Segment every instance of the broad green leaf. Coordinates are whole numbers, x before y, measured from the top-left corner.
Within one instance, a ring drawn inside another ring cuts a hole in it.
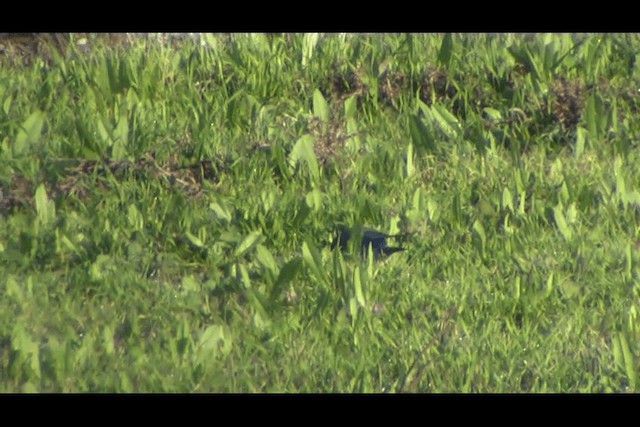
[[[129,223],[134,229],[139,231],[144,228],[144,219],[142,215],[134,204],[130,204],[128,208],[128,215],[127,215]]]
[[[506,186],[503,190],[502,199],[502,204],[503,208],[509,209],[512,212],[516,211],[515,210],[513,204],[513,198],[512,194]]]
[[[456,117],[452,114],[444,107],[435,103],[431,108],[432,115],[441,130],[450,138],[456,138],[460,136],[461,132],[461,127]]]
[[[318,280],[319,279],[325,282],[327,281],[327,277],[322,264],[320,255],[314,246],[309,244],[305,241],[302,246],[302,256],[305,263],[311,270]]]
[[[586,102],[585,113],[585,119],[587,131],[592,145],[599,142],[600,136],[598,133],[596,105],[595,97],[593,95],[588,98]]]
[[[13,154],[17,156],[23,154],[28,145],[30,145],[39,142],[40,139],[45,118],[45,114],[41,110],[36,110],[24,121],[17,135],[13,148]]]
[[[221,206],[216,202],[214,201],[209,203],[209,208],[213,211],[217,218],[221,219],[227,222],[231,221],[232,218],[228,211]]]
[[[494,121],[498,121],[502,120],[502,116],[501,112],[493,108],[488,107],[484,107],[486,108],[483,108],[483,112],[492,120]]]
[[[89,275],[92,280],[97,281],[102,281],[106,277],[105,272],[108,273],[109,271],[109,267],[113,262],[112,256],[101,254],[96,257],[96,259],[91,265],[89,269]]]
[[[344,103],[344,109],[345,119],[349,120],[350,119],[355,119],[357,111],[357,99],[355,95],[353,95],[345,100]]]
[[[322,192],[316,189],[314,189],[306,194],[305,199],[307,206],[316,212],[322,208]]]
[[[603,100],[594,92],[586,101],[586,111],[585,118],[590,142],[593,147],[593,143],[601,141],[604,137],[607,130],[607,124],[610,114],[606,111]]]
[[[268,269],[274,276],[278,274],[278,267],[274,257],[271,253],[266,247],[259,243],[256,247],[256,258],[258,262]]]
[[[201,291],[201,283],[192,275],[189,275],[182,277],[181,284],[181,291],[187,293],[191,292],[195,293]]]
[[[358,311],[358,303],[356,299],[357,298],[352,297],[350,298],[349,299],[349,314],[351,317],[351,322],[352,328],[355,326],[356,318]]]
[[[614,161],[614,173],[616,185],[616,193],[619,199],[624,203],[626,198],[626,193],[627,193],[625,177],[623,171],[623,159],[618,155]]]
[[[373,277],[374,273],[374,260],[373,247],[371,244],[368,248],[368,252],[366,262],[366,270],[363,270],[363,273],[359,276],[362,278],[364,277],[365,279],[369,277]],[[366,271],[366,276],[364,275],[365,273]]]
[[[35,195],[35,203],[36,209],[40,223],[45,226],[52,223],[55,219],[56,214],[55,209],[55,203],[49,200],[45,189],[44,184],[40,184],[36,190]]]
[[[221,325],[211,325],[206,328],[200,337],[197,344],[196,357],[200,363],[209,364],[213,358],[217,357],[218,355],[225,356],[231,351],[233,342],[230,331],[225,327]]]
[[[553,208],[554,218],[557,226],[559,230],[565,239],[566,240],[570,240],[572,237],[572,230],[568,225],[566,221],[565,216],[560,205]]]
[[[111,355],[115,352],[114,341],[113,342],[114,333],[113,329],[110,325],[106,325],[103,329],[102,339],[103,345],[104,350],[107,355]]]
[[[353,271],[353,277],[356,299],[356,300],[361,307],[366,307],[366,301],[363,292],[361,280],[360,267],[356,266]],[[371,259],[372,257],[368,258]]]
[[[113,140],[112,157],[116,160],[127,159],[127,150],[129,127],[128,119],[126,111],[126,105],[123,101],[121,110],[121,114],[117,124],[113,132]]]
[[[314,115],[320,119],[324,122],[328,122],[330,117],[330,113],[329,106],[327,102],[321,92],[316,88],[313,94],[313,107]]]
[[[188,231],[184,233],[190,243],[199,248],[203,248],[205,245],[203,241],[198,237]]]
[[[315,49],[319,39],[319,33],[307,33],[303,35],[303,42],[302,63],[302,67],[306,66],[313,56]]]
[[[441,43],[439,52],[438,56],[438,60],[439,64],[447,68],[448,68],[451,62],[453,47],[453,42],[451,33],[446,33]]]
[[[244,285],[245,289],[250,289],[252,286],[251,279],[247,270],[245,266],[241,263],[236,263],[235,266],[236,278],[239,278],[243,285]]]
[[[566,213],[565,218],[568,224],[571,225],[575,223],[577,219],[578,213],[576,206],[576,204],[572,202],[568,207]]]
[[[292,170],[302,161],[305,163],[313,180],[318,180],[320,174],[317,159],[313,147],[315,141],[314,137],[308,134],[304,134],[295,144],[289,156],[289,164]]]
[[[234,256],[238,257],[242,256],[248,252],[251,248],[263,240],[262,232],[258,231],[254,231],[247,235],[244,239],[238,246],[234,252]]]
[[[361,139],[359,133],[359,128],[357,122],[355,118],[348,118],[346,121],[347,134],[349,135],[345,142],[345,146],[352,152],[357,152],[361,147]]]
[[[480,250],[483,255],[485,250],[486,235],[484,227],[482,223],[478,220],[476,220],[473,225],[473,229],[478,237],[480,241],[481,245]]]
[[[417,149],[425,149],[432,152],[436,148],[433,136],[421,118],[417,115],[412,115],[409,121],[409,129],[412,141],[414,145]],[[431,117],[431,114],[428,115]]]
[[[441,212],[440,206],[436,199],[435,199],[431,197],[427,197],[426,202],[426,206],[429,218],[430,221],[434,222],[438,220],[440,218]]]
[[[521,279],[519,275],[518,274],[515,278],[514,285],[514,297],[517,302],[520,298],[521,292]]]
[[[24,294],[22,288],[22,286],[18,284],[13,275],[11,275],[7,278],[6,285],[6,296],[12,299],[20,305],[24,298]]]
[[[634,206],[640,207],[640,194],[637,190],[633,190],[631,191],[627,191],[624,196],[623,201],[624,205],[627,206],[631,205]]]
[[[18,356],[28,368],[28,378],[36,380],[40,379],[41,374],[39,358],[39,345],[30,335],[24,326],[24,322],[20,321],[14,325],[11,340],[11,344],[12,350],[18,352]]]
[[[274,294],[279,293],[280,290],[284,288],[284,286],[293,280],[299,271],[302,264],[302,260],[298,257],[295,258],[286,263],[280,270],[276,283],[274,287]]]
[[[584,152],[585,146],[585,140],[587,132],[587,130],[581,127],[577,127],[576,132],[576,136],[575,157],[578,158],[582,156]]]
[[[554,274],[555,273],[551,272],[548,277],[546,283],[545,297],[546,296],[550,296],[553,291],[554,278]]]
[[[625,365],[625,361],[622,349],[620,337],[621,333],[616,336],[612,337],[613,350],[612,348],[615,363],[619,369],[624,369]]]
[[[10,95],[8,95],[5,99],[3,103],[3,112],[6,114],[4,115],[9,115],[10,110],[13,97]]]
[[[637,383],[637,376],[635,358],[631,350],[628,342],[624,333],[620,332],[619,337],[621,348],[624,359],[624,365],[627,378],[629,381],[629,385],[631,390],[635,391]]]
[[[96,123],[98,134],[100,138],[100,142],[108,147],[112,146],[113,141],[110,135],[110,130],[107,129],[108,124],[105,124],[105,120],[97,119]]]
[[[406,177],[408,178],[413,176],[415,172],[414,159],[414,154],[413,145],[410,141],[407,148],[406,161]]]
[[[626,245],[625,260],[625,265],[624,274],[627,280],[633,280],[632,271],[633,263],[632,246],[633,245],[630,244]]]
[[[277,171],[287,180],[291,178],[291,168],[287,164],[286,155],[283,146],[279,143],[275,143],[271,148],[271,160],[273,165],[277,166]]]
[[[259,322],[261,323],[261,328],[269,325],[270,321],[270,317],[267,310],[269,306],[269,301],[264,296],[256,287],[249,289],[248,287],[245,291],[245,295],[252,306],[260,316]]]

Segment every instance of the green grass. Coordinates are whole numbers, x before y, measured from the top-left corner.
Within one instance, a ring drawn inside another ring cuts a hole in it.
[[[203,44],[187,41],[176,47],[140,41],[127,49],[99,44],[86,55],[73,49],[25,64],[5,59],[0,69],[0,392],[637,392],[640,345],[640,199],[638,93],[640,37],[628,34],[448,35],[205,35]],[[369,225],[389,233],[408,232],[405,251],[377,263],[330,251],[328,244],[337,223]]]

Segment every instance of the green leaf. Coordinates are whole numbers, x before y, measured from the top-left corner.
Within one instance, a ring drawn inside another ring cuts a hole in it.
[[[319,33],[307,33],[303,35],[303,42],[302,63],[302,67],[306,66],[309,61],[313,56],[315,49],[319,39]]]
[[[289,156],[289,164],[292,170],[302,161],[307,165],[309,173],[314,180],[318,179],[320,174],[317,159],[313,149],[313,145],[315,140],[313,136],[305,134],[295,144]]]
[[[361,307],[366,307],[366,302],[363,291],[362,287],[360,270],[359,266],[356,266],[353,271],[353,277],[356,299],[356,300]],[[371,260],[372,258],[371,256],[367,259]],[[368,248],[371,250],[371,247]]]
[[[314,189],[306,194],[305,199],[307,206],[316,212],[322,208],[322,192],[316,189]]]
[[[551,272],[548,277],[546,283],[545,297],[546,296],[550,296],[553,291],[554,278],[554,274],[555,273]]]
[[[621,333],[616,336],[612,337],[613,350],[614,361],[617,367],[623,370],[625,365],[624,361],[624,357],[622,352],[622,348],[620,338]]]
[[[554,218],[557,226],[559,230],[565,239],[566,240],[570,240],[572,237],[572,232],[566,221],[564,214],[560,206],[553,207]]]
[[[253,231],[239,244],[234,253],[234,256],[240,257],[247,253],[251,248],[261,242],[263,239],[262,233],[259,231]]]
[[[413,144],[410,142],[408,145],[407,149],[406,160],[406,176],[407,178],[413,176],[415,173]]]
[[[252,286],[251,280],[248,272],[245,266],[241,263],[237,263],[236,266],[236,277],[237,279],[239,275],[240,282],[241,281],[245,288],[246,289],[250,289]]]
[[[514,212],[513,198],[512,194],[506,186],[503,190],[502,199],[502,204],[503,208],[509,209],[512,212]]]
[[[28,145],[30,145],[39,142],[40,139],[45,118],[45,114],[41,110],[36,110],[24,121],[17,135],[13,148],[13,154],[16,156],[23,154]]]
[[[119,139],[125,144],[128,142],[129,124],[129,103],[128,98],[133,98],[134,103],[135,101],[135,97],[132,95],[121,99],[118,105],[118,119],[116,127],[114,131],[114,138]],[[136,92],[128,91],[134,94]],[[134,109],[137,104],[135,102]]]
[[[448,111],[445,107],[438,104],[434,104],[431,108],[431,111],[434,119],[438,125],[441,130],[450,138],[456,138],[460,136],[462,129],[458,120],[455,116]]]
[[[576,142],[575,151],[574,153],[576,158],[578,158],[582,156],[584,152],[585,146],[585,140],[587,132],[588,131],[581,127],[577,127],[576,132]]]
[[[444,37],[441,44],[438,56],[438,60],[439,64],[443,66],[448,68],[450,65],[453,49],[453,42],[451,33],[447,33]]]
[[[476,220],[473,225],[473,229],[480,242],[480,248],[479,248],[481,253],[484,254],[485,249],[486,235],[484,227],[482,223],[478,220]]]
[[[302,262],[301,258],[295,256],[295,258],[286,263],[280,270],[279,274],[276,280],[275,285],[272,291],[271,297],[272,299],[278,297],[282,289],[289,283],[293,280],[301,268]]]
[[[190,243],[198,248],[202,248],[205,246],[203,241],[188,231],[184,233]]]
[[[39,380],[41,375],[39,349],[39,345],[30,335],[24,326],[23,322],[17,322],[14,326],[11,339],[11,346],[14,351],[18,352],[18,356],[28,368],[28,378],[30,379]]]
[[[209,203],[209,208],[213,211],[217,218],[221,219],[227,222],[230,222],[232,218],[229,212],[221,206],[216,202],[214,201]]]
[[[136,230],[141,231],[144,227],[144,219],[142,215],[134,204],[130,204],[128,208],[128,214],[127,216],[129,224]]]
[[[607,130],[607,123],[609,119],[609,115],[604,106],[603,100],[594,92],[586,101],[586,110],[585,119],[590,142],[592,146],[594,142],[598,142],[603,139]]]
[[[96,122],[98,134],[100,138],[100,142],[107,147],[111,147],[113,143],[110,133],[110,127],[105,120],[98,119]],[[109,129],[106,127],[109,126]]]
[[[316,88],[313,94],[313,107],[314,115],[324,122],[328,122],[330,117],[330,113],[329,106],[327,102],[321,92]]]
[[[196,352],[196,358],[198,362],[206,364],[210,363],[210,360],[220,355],[225,356],[231,351],[233,342],[229,329],[221,325],[211,325],[204,330],[198,341]]]
[[[502,115],[500,111],[493,108],[488,107],[484,107],[486,108],[483,108],[483,111],[491,120],[496,121],[501,121],[502,119]]]
[[[425,149],[429,151],[434,151],[436,147],[434,143],[434,139],[431,133],[421,118],[417,115],[412,115],[409,121],[409,129],[411,137],[411,140],[416,148],[421,149]]]
[[[274,257],[271,253],[264,245],[258,244],[256,248],[256,258],[258,262],[268,269],[274,275],[278,275],[278,267]]]
[[[572,202],[567,208],[565,218],[568,224],[570,225],[574,224],[577,220],[578,215],[578,211],[576,207],[576,204]]]
[[[8,95],[5,99],[3,103],[3,112],[6,114],[4,115],[9,115],[10,110],[13,97],[10,95]]]
[[[103,343],[103,347],[107,355],[112,355],[115,351],[114,343],[113,339],[114,333],[113,329],[110,325],[106,325],[103,329],[103,335],[102,333]]]
[[[35,204],[38,217],[39,220],[42,225],[47,225],[52,223],[55,219],[56,214],[55,209],[55,203],[49,200],[45,189],[44,184],[40,184],[36,190],[35,195]]]
[[[314,246],[309,244],[305,241],[302,246],[302,256],[304,261],[308,268],[310,268],[312,272],[316,277],[324,282],[327,282],[327,277],[322,264],[320,255],[317,250]]]
[[[637,383],[637,374],[635,366],[636,366],[634,357],[627,340],[625,335],[621,332],[617,335],[619,335],[620,344],[622,352],[624,359],[624,365],[627,378],[629,382],[630,389],[635,391]]]
[[[6,285],[6,296],[13,300],[20,306],[24,300],[24,296],[23,287],[16,281],[12,275],[7,278]]]
[[[357,99],[355,95],[352,95],[344,101],[344,109],[345,119],[347,120],[351,119],[355,119],[357,111]]]
[[[201,288],[201,283],[192,275],[188,275],[183,277],[182,276],[181,285],[181,291],[185,293],[193,292],[194,293],[200,292]]]

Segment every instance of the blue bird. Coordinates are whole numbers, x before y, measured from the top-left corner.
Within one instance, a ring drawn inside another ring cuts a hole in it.
[[[380,232],[370,228],[362,228],[362,238],[360,248],[362,257],[367,256],[369,246],[371,246],[373,255],[376,260],[383,256],[387,256],[406,249],[402,247],[392,247],[387,245],[386,238],[392,238],[402,236],[400,235],[391,235]],[[337,246],[339,246],[343,252],[347,250],[349,240],[355,231],[345,226],[339,226],[337,237],[332,241],[331,248],[333,249]]]

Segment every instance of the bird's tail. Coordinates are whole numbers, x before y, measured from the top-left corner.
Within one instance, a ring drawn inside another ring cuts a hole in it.
[[[386,255],[390,255],[394,253],[406,250],[406,248],[400,247],[384,247],[382,250],[382,252]]]

